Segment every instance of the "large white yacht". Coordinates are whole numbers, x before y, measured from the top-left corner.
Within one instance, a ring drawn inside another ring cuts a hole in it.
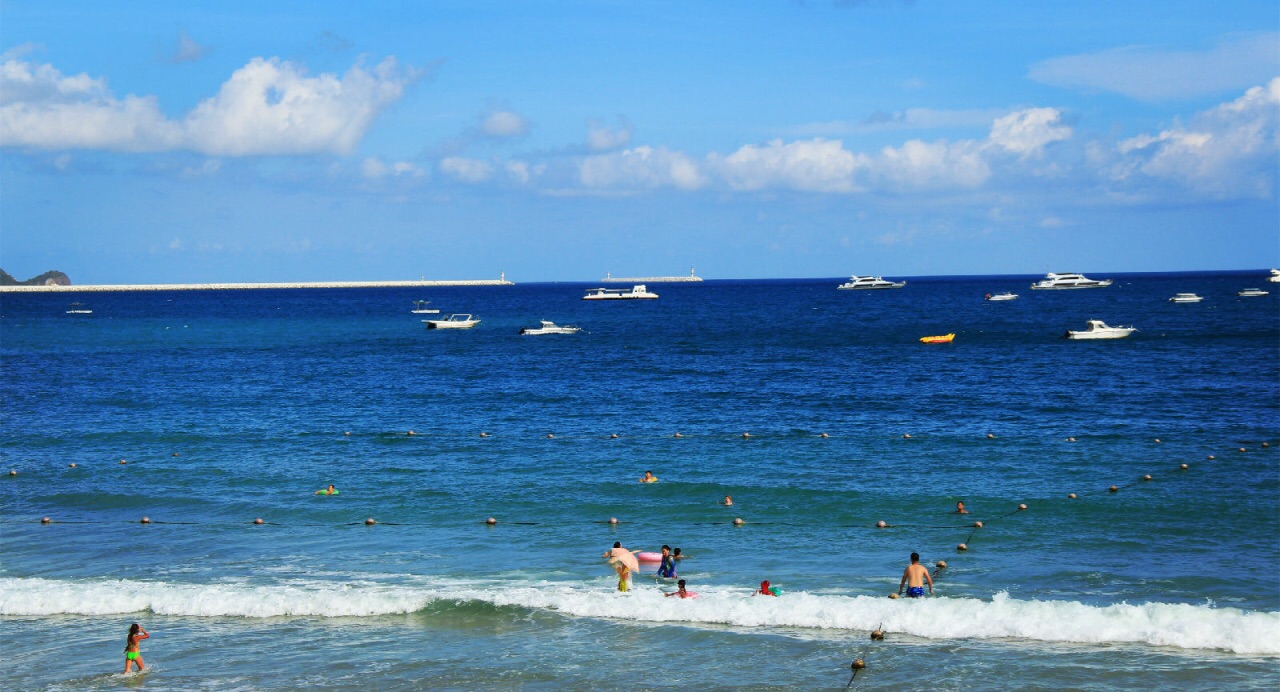
[[[426,325],[428,329],[466,329],[474,327],[482,320],[475,318],[470,314],[450,314],[441,319],[433,320],[422,320]]]
[[[1072,289],[1106,287],[1113,283],[1111,279],[1099,280],[1092,280],[1079,273],[1050,273],[1046,274],[1045,278],[1031,285],[1031,289]]]
[[[523,335],[569,334],[576,334],[581,331],[580,327],[570,325],[560,326],[551,321],[545,320],[540,320],[540,327],[535,328],[529,327],[522,328],[519,333]]]
[[[1269,282],[1280,283],[1280,269],[1270,269],[1270,275],[1268,279]]]
[[[1237,295],[1243,297],[1255,297],[1268,295],[1268,292],[1257,288],[1246,288],[1237,292]]]
[[[840,290],[894,289],[895,288],[901,288],[906,285],[905,281],[897,282],[887,281],[881,277],[869,276],[855,276],[851,277],[849,281],[836,287]]]
[[[597,288],[589,289],[582,300],[618,300],[641,299],[657,299],[660,295],[648,291],[644,284],[636,284],[630,289],[619,289]]]
[[[1100,320],[1087,320],[1088,327],[1084,330],[1069,330],[1064,334],[1064,338],[1078,340],[1101,339],[1115,339],[1124,338],[1132,334],[1137,329],[1131,326],[1110,327]]]

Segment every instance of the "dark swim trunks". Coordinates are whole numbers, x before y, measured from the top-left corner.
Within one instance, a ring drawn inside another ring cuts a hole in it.
[[[907,590],[907,597],[912,598],[917,598],[925,596],[925,591],[924,587],[909,587]]]

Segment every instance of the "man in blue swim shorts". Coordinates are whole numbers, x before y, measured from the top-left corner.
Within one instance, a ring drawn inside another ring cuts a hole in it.
[[[933,586],[931,577],[927,569],[919,564],[919,554],[913,552],[910,557],[911,563],[905,570],[899,585],[899,596],[903,591],[903,587],[908,586],[906,595],[910,598],[924,597],[924,585],[927,581],[930,596],[933,592]]]

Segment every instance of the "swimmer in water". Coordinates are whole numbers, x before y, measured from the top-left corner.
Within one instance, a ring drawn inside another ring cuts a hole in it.
[[[957,502],[955,513],[960,514],[966,514],[970,513],[966,510],[963,501]]]
[[[662,556],[660,566],[657,573],[659,577],[666,578],[677,578],[675,562],[671,555],[671,548],[667,545],[661,546],[661,554]]]
[[[653,475],[651,471],[646,471],[642,477],[639,482],[644,483],[651,483],[658,482],[659,479]]]
[[[680,560],[685,559],[681,552],[681,548],[675,547],[672,553],[672,560]]]
[[[914,552],[910,555],[911,563],[905,570],[900,583],[898,594],[901,595],[904,585],[908,586],[906,595],[910,598],[924,597],[924,582],[928,583],[929,594],[933,595],[933,586],[931,576],[926,568],[919,564],[919,554]]]
[[[133,623],[130,628],[127,640],[127,644],[124,650],[126,659],[124,667],[124,673],[129,673],[132,665],[136,665],[139,672],[142,672],[144,668],[144,662],[140,653],[140,641],[149,638],[149,634],[137,623]]]
[[[759,590],[754,592],[753,595],[757,595],[772,596],[776,597],[778,595],[771,589],[769,580],[762,580]]]
[[[665,597],[677,596],[683,599],[692,597],[692,594],[686,590],[686,582],[684,579],[680,579],[677,583],[678,590],[674,592],[663,592]]]
[[[722,505],[727,506],[733,506],[733,501],[730,495],[726,495],[721,503]]]
[[[339,493],[336,490],[334,485],[330,484],[326,489],[319,490],[314,493],[317,495],[334,495]]]

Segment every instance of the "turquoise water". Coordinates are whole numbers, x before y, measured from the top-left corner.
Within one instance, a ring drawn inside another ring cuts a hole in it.
[[[147,688],[438,687],[844,687],[853,657],[867,660],[854,687],[1009,688],[1277,687],[1280,644],[1280,294],[1240,299],[1239,288],[1275,286],[1254,274],[1118,275],[1112,288],[1062,292],[1028,291],[1032,277],[915,278],[898,291],[836,292],[839,279],[654,285],[659,301],[581,302],[586,283],[463,288],[0,294],[3,412],[0,497],[0,640],[24,659],[0,674],[5,688],[114,687],[135,682],[119,675],[127,625],[138,621],[154,635],[143,646]],[[621,595],[600,554],[616,540],[633,549],[681,546],[680,572],[699,599],[663,598],[675,585],[641,573],[633,592]],[[912,550],[935,572],[937,596],[922,601],[890,600]],[[417,299],[483,319],[474,330],[429,332],[409,310]],[[1074,342],[1060,336],[1094,318],[1140,329],[1125,341]],[[575,336],[518,336],[541,318],[585,327]],[[779,600],[749,596],[762,578],[784,589]],[[919,336],[956,332],[952,345],[921,345]],[[1017,302],[987,303],[983,293],[1020,292]],[[1192,290],[1206,301],[1175,305],[1166,298]],[[65,315],[69,301],[86,302],[93,315]],[[332,482],[339,496],[312,494]],[[662,482],[637,483],[647,469]]]

